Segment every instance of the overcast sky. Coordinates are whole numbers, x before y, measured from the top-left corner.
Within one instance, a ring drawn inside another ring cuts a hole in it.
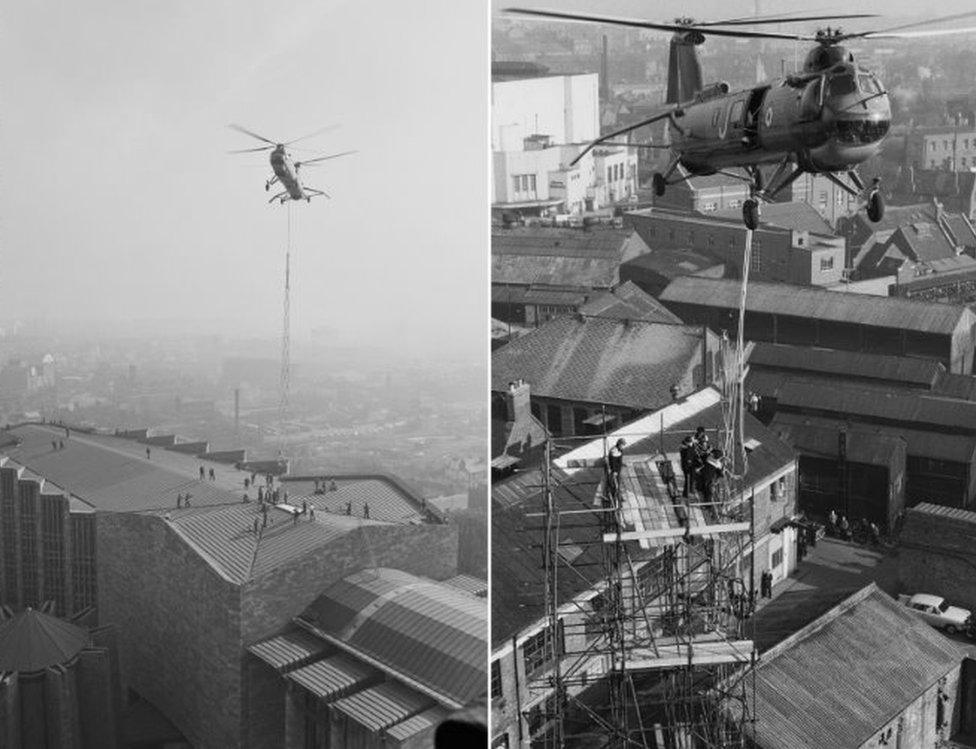
[[[260,333],[280,330],[287,208],[267,203],[268,154],[228,155],[226,150],[261,145],[225,127],[233,121],[275,140],[289,140],[334,123],[340,128],[301,144],[321,155],[356,148],[358,153],[303,172],[303,180],[334,198],[292,205],[293,266],[292,319],[297,336],[317,326],[344,327],[372,343],[420,341],[477,352],[487,348],[487,127],[488,11],[481,3],[452,0],[353,2],[318,0],[288,3],[89,0],[84,3],[13,3],[4,8],[0,77],[3,111],[0,122],[1,234],[0,319],[36,317],[108,317],[226,320]]]

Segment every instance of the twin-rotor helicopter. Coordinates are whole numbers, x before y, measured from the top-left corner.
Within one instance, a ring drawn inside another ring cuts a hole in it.
[[[350,154],[356,153],[356,151],[349,151],[298,161],[293,160],[287,149],[297,143],[332,129],[331,127],[321,129],[315,132],[287,142],[277,142],[232,123],[230,128],[268,144],[261,147],[231,151],[230,153],[248,153],[270,151],[270,162],[274,175],[265,182],[265,190],[269,192],[271,185],[280,184],[284,189],[272,196],[268,202],[278,201],[282,204],[289,200],[305,200],[309,203],[313,197],[322,196],[329,199],[329,195],[323,191],[303,184],[300,178],[300,171],[302,167],[316,164]]]
[[[867,186],[856,172],[857,166],[879,153],[891,123],[891,109],[887,91],[876,75],[858,64],[843,42],[858,39],[889,39],[935,36],[976,31],[976,27],[913,31],[916,27],[976,16],[975,11],[877,30],[851,33],[828,28],[809,35],[751,30],[745,26],[873,17],[868,15],[737,18],[709,23],[678,18],[673,24],[541,10],[510,9],[506,12],[560,21],[578,21],[674,32],[671,40],[666,103],[655,115],[602,136],[581,150],[572,165],[599,144],[632,145],[614,140],[651,123],[667,120],[670,126],[670,159],[664,172],[653,174],[654,193],[661,197],[668,186],[692,177],[720,173],[743,179],[750,186],[750,198],[743,203],[743,220],[749,230],[759,227],[761,202],[770,201],[804,173],[824,175],[857,200],[873,223],[882,220],[885,207],[877,179]],[[778,39],[815,42],[798,73],[734,91],[725,81],[704,86],[696,48],[709,35],[738,38]],[[759,167],[776,165],[768,179]]]

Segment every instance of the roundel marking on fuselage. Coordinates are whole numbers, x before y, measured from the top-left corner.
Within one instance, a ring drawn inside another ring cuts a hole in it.
[[[764,118],[764,122],[767,127],[771,126],[773,118],[773,111],[772,107],[767,107]]]

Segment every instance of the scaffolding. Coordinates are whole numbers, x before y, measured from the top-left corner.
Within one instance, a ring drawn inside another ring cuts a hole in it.
[[[752,231],[747,233],[739,322],[735,345],[723,334],[718,359],[718,391],[723,423],[713,430],[719,466],[708,481],[696,481],[687,498],[679,484],[679,442],[688,432],[677,430],[682,404],[672,404],[678,415],[667,424],[662,410],[659,429],[628,434],[626,428],[608,434],[604,425],[601,455],[594,456],[593,438],[547,438],[541,473],[542,509],[526,517],[542,534],[545,598],[544,659],[550,666],[536,671],[528,680],[527,716],[533,747],[642,747],[646,749],[729,749],[744,747],[754,717],[756,656],[753,617],[756,597],[754,561],[754,496],[744,488],[747,454],[744,444],[744,314]],[[627,440],[627,458],[620,472],[610,472],[610,443],[620,438]],[[562,576],[580,576],[589,584],[585,595],[560,596],[563,589]]]

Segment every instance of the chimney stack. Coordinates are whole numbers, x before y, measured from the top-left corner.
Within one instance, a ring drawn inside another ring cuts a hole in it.
[[[509,388],[505,395],[506,411],[506,420],[509,422],[518,422],[526,419],[531,415],[530,402],[530,389],[528,384],[521,379],[509,383]]]

